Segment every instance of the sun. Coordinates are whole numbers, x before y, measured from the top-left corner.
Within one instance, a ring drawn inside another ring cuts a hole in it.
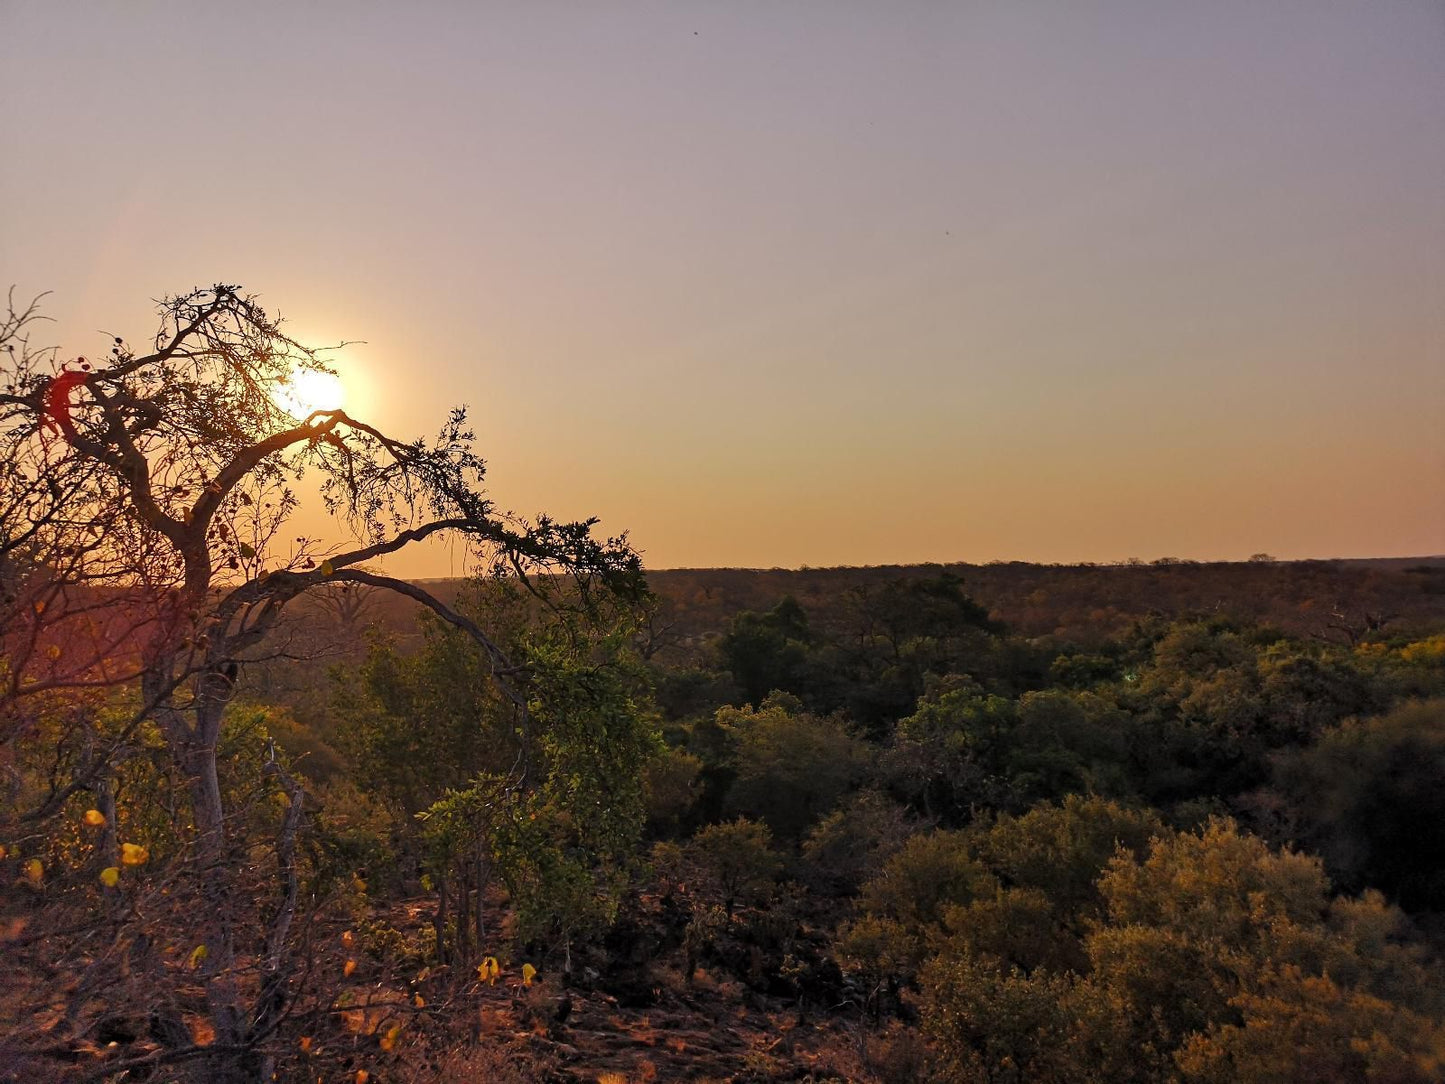
[[[293,373],[288,383],[276,385],[271,397],[279,407],[294,416],[303,419],[316,411],[341,409],[345,402],[345,387],[339,378],[333,374],[311,370],[299,370]]]

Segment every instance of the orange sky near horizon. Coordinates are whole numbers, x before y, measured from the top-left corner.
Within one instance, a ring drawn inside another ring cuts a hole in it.
[[[407,437],[432,433],[452,403],[469,403],[498,503],[519,512],[601,517],[604,531],[628,531],[651,568],[956,562],[1424,555],[1445,550],[1445,10],[1435,2],[1164,5],[1132,0],[1056,5],[415,4],[90,5],[12,0],[0,9],[2,273],[22,297],[49,289],[50,334],[67,356],[96,351],[101,329],[143,342],[153,329],[151,298],[218,281],[244,284],[307,341],[366,340],[338,356],[351,410]],[[387,566],[409,576],[464,572],[458,554],[435,547]]]

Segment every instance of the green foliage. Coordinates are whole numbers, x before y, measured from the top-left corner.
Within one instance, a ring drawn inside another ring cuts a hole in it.
[[[839,687],[835,701],[863,726],[874,731],[908,713],[924,693],[929,680],[951,673],[967,674],[984,681],[1005,676],[1002,671],[1009,668],[996,654],[1003,626],[963,591],[963,579],[947,572],[934,576],[895,579],[855,591],[851,596],[848,634],[839,642],[835,666],[843,668],[834,683]]]
[[[735,735],[735,779],[727,794],[728,810],[766,822],[778,837],[792,842],[820,817],[830,812],[862,776],[866,762],[865,748],[838,720],[799,713],[797,701],[772,696],[758,709],[721,709],[716,721]]]
[[[883,766],[893,790],[917,806],[928,817],[938,817],[950,824],[964,824],[976,806],[999,806],[1009,803],[1008,783],[1004,775],[1008,736],[1016,721],[1016,703],[1006,698],[986,693],[968,678],[951,678],[937,685],[919,702],[915,713],[899,722],[896,741]]]
[[[1274,852],[1260,839],[1241,832],[1232,822],[1215,820],[1199,834],[1185,833],[1158,837],[1144,860],[1118,854],[1099,882],[1111,922],[1120,926],[1161,926],[1199,940],[1242,945],[1257,936],[1269,936],[1276,922],[1305,923],[1319,921],[1326,909],[1328,885],[1319,860],[1293,852]]]
[[[1118,795],[1126,793],[1127,734],[1123,720],[1115,713],[1095,710],[1095,701],[1087,694],[1072,694],[1057,690],[1025,693],[1018,701],[1016,726],[1008,733],[1004,772],[1014,793],[1034,800],[1056,798],[1063,795],[1084,792]]]
[[[447,790],[462,787],[481,772],[506,772],[521,750],[511,710],[495,688],[487,659],[464,634],[426,615],[421,618],[424,640],[421,650],[406,656],[387,643],[373,642],[358,672],[333,674],[339,745],[352,761],[358,782],[386,797],[411,816],[427,808]]]
[[[1028,971],[1038,968],[1082,968],[1085,959],[1081,938],[1088,919],[1103,913],[1095,883],[1117,853],[1142,853],[1163,825],[1150,813],[1132,811],[1101,799],[1068,798],[1062,807],[1041,806],[1018,818],[1007,816],[960,831],[939,831],[913,836],[864,887],[858,902],[862,917],[844,929],[839,946],[855,972],[906,979],[930,956],[967,954]]]
[[[1301,979],[1351,980],[1363,1004],[1392,997],[1387,1010],[1399,1021],[1418,1011],[1439,1012],[1424,999],[1429,986],[1417,949],[1390,944],[1381,934],[1386,929],[1401,929],[1378,897],[1331,905],[1327,883],[1319,860],[1288,852],[1275,852],[1226,821],[1214,821],[1201,832],[1160,838],[1143,861],[1118,856],[1100,883],[1110,920],[1087,940],[1094,982],[1116,999],[1135,1042],[1165,1057],[1194,1044],[1193,1034],[1215,1033],[1236,1023],[1234,1013],[1247,1004],[1263,1005],[1274,977],[1288,973]]]
[[[1100,684],[1118,680],[1123,676],[1121,659],[1102,653],[1077,652],[1057,655],[1052,661],[1049,668],[1051,683],[1065,688],[1076,689],[1088,689]]]
[[[1037,886],[1003,890],[951,910],[921,975],[928,1027],[958,1079],[1163,1081],[1182,1073],[1192,1080],[1431,1079],[1441,1063],[1442,999],[1430,982],[1422,949],[1408,941],[1402,916],[1376,896],[1332,900],[1319,860],[1275,850],[1226,821],[1214,821],[1197,833],[1170,833],[1141,816],[1130,826],[1135,846],[1118,848],[1098,879],[1091,921],[1062,926],[1051,920],[1062,903]],[[1099,802],[1086,816],[1078,805],[1045,814],[1045,821],[1101,824],[1129,815]],[[983,846],[1005,856],[1020,838],[1058,836],[1020,818]],[[1097,833],[1074,834],[1080,870],[1100,851]],[[1065,896],[1081,897],[1077,872],[1054,882]]]
[[[1134,637],[1111,648],[1123,661],[1122,680],[1112,685],[1096,682],[1076,699],[1093,725],[1088,731],[1066,726],[1061,741],[1046,745],[1036,767],[1027,758],[1013,766],[1037,777],[1018,781],[1044,797],[1050,788],[1078,788],[1122,795],[1135,794],[1165,808],[1202,799],[1231,798],[1257,788],[1270,777],[1273,757],[1311,743],[1326,729],[1352,715],[1381,710],[1425,671],[1394,653],[1292,643],[1275,631],[1213,619],[1138,630]]]
[[[782,860],[771,847],[772,837],[767,825],[740,817],[734,821],[708,826],[695,836],[689,848],[691,855],[720,898],[727,916],[731,916],[737,903],[744,900],[761,900],[770,894]]]
[[[433,865],[440,875],[460,861],[464,876],[476,860],[495,870],[507,885],[523,936],[559,938],[566,947],[578,935],[602,929],[613,920],[646,813],[643,768],[663,752],[640,663],[631,652],[629,626],[624,613],[549,611],[547,619],[519,632],[513,652],[526,662],[530,741],[519,750],[528,763],[524,773],[483,772],[462,788],[448,791],[422,814]]]
[[[398,816],[395,806],[370,791],[358,787],[351,779],[343,777],[319,785],[313,797],[318,807],[311,844],[315,853],[314,865],[318,888],[339,880],[344,881],[363,869],[372,889],[395,890],[404,886],[406,872],[397,849],[398,840],[410,826]]]
[[[1241,1022],[1214,1023],[1206,1033],[1191,1036],[1175,1056],[1184,1081],[1202,1084],[1313,1084],[1318,1081],[1357,1081],[1363,1084],[1427,1084],[1445,1078],[1445,1029],[1441,1022],[1360,991],[1341,987],[1328,975],[1306,975],[1298,967],[1288,966],[1260,977],[1258,989],[1240,994],[1230,1002]]]
[[[728,631],[719,641],[718,649],[723,662],[741,689],[746,702],[759,705],[770,691],[779,690],[800,693],[806,689],[805,666],[809,647],[813,639],[806,614],[796,600],[788,595],[767,613],[741,612],[734,618]]]
[[[966,904],[977,898],[993,895],[998,887],[997,879],[975,856],[966,835],[958,832],[936,831],[913,836],[884,866],[882,872],[864,886],[860,901],[862,909],[873,916],[891,919],[920,934],[940,926],[945,912],[950,906]]]
[[[871,736],[882,736],[886,727],[913,708],[931,680],[949,673],[970,673],[983,680],[1008,686],[1025,661],[1000,648],[1001,625],[963,592],[963,581],[950,573],[932,576],[901,578],[858,588],[850,592],[833,628],[819,629],[810,624],[808,615],[792,596],[785,596],[770,612],[739,612],[718,644],[719,656],[741,689],[744,701],[758,706],[769,691],[780,690],[799,696],[811,711],[821,714],[843,711]]]
[[[896,739],[883,765],[894,791],[924,813],[954,825],[966,824],[977,809],[1024,809],[1036,801],[1074,793],[1128,794],[1132,788],[1130,777],[1131,729],[1127,716],[1107,700],[1094,694],[1052,690],[1026,693],[1016,700],[989,694],[968,679],[952,677],[937,684],[918,704],[915,713],[899,722]]]
[[[895,986],[913,976],[924,956],[924,939],[919,932],[893,919],[866,914],[840,928],[835,948],[840,962],[848,972],[862,980],[868,1006],[876,1010],[880,993],[887,986]]]
[[[1058,805],[1041,805],[1018,817],[1006,815],[969,833],[976,852],[1005,884],[1040,890],[1063,917],[1073,924],[1081,917],[1094,917],[1101,903],[1095,883],[1121,848],[1130,855],[1146,854],[1150,841],[1166,831],[1157,816],[1149,811],[1130,809],[1108,800],[1069,795]]]
[[[894,578],[875,586],[862,587],[854,591],[850,600],[857,624],[865,629],[869,638],[882,642],[893,657],[900,657],[911,647],[927,641],[931,653],[946,651],[951,642],[970,628],[996,634],[1003,631],[1001,624],[991,619],[988,610],[971,599],[963,590],[964,580],[949,571],[932,576]]]
[[[648,825],[653,834],[667,834],[676,830],[692,810],[700,794],[701,786],[699,778],[703,768],[702,758],[669,746],[664,748],[645,765],[643,779]]]
[[[620,853],[637,840],[645,812],[642,774],[644,766],[662,750],[643,670],[629,648],[626,625],[618,624],[590,639],[574,628],[545,628],[527,641],[525,659],[530,671],[530,709],[544,778],[539,790],[546,803],[574,817],[580,844],[599,853]]]
[[[667,720],[679,720],[710,715],[723,706],[739,702],[742,692],[730,675],[698,667],[686,667],[677,669],[668,669],[656,674],[656,698],[659,709]]]
[[[999,888],[992,897],[976,899],[965,905],[952,907],[945,912],[943,925],[946,936],[934,942],[938,955],[978,958],[994,965],[1030,973],[1042,968],[1055,972],[1083,970],[1086,963],[1077,939],[1060,921],[1057,903],[1037,888]]]
[[[270,718],[268,728],[278,748],[284,750],[288,760],[309,783],[318,785],[345,780],[348,766],[343,755],[313,728],[298,720],[292,711],[280,710]]]
[[[1028,976],[1016,969],[1002,969],[966,955],[947,955],[931,961],[924,974],[926,1028],[938,1045],[946,1079],[964,1084],[1064,1084],[1083,1079],[1101,1079],[1082,1073],[1071,1049],[1075,1022],[1071,1007],[1074,984],[1068,977],[1040,972]]]
[[[903,809],[877,790],[864,790],[855,795],[843,806],[822,819],[807,833],[801,848],[808,880],[835,895],[852,895],[860,889],[863,882],[879,872],[883,864],[903,846],[911,830]]]
[[[1378,718],[1347,721],[1327,731],[1316,744],[1280,760],[1275,781],[1289,808],[1297,812],[1299,840],[1322,854],[1333,876],[1353,888],[1368,884],[1384,890],[1411,910],[1445,908],[1445,699],[1407,703]]]

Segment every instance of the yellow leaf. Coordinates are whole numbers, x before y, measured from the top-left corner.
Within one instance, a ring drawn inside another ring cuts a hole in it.
[[[103,826],[106,822],[106,817],[98,810],[93,808],[86,811],[84,815],[84,823],[90,826],[94,827]]]
[[[342,934],[341,939],[342,945],[348,949],[352,948],[355,942],[354,934],[351,930],[347,930]]]
[[[426,1003],[422,995],[416,994],[414,997],[414,1004],[416,1008],[424,1008]]]
[[[99,878],[102,884],[109,888],[114,888],[117,884],[119,879],[120,871],[118,867],[107,867],[101,871]]]
[[[320,573],[327,576],[335,575],[335,567],[330,559],[323,561],[319,568]]]
[[[57,645],[51,645],[46,652],[48,658],[53,661],[59,659],[61,655],[61,648]]]
[[[523,985],[529,988],[532,984],[532,980],[537,975],[537,969],[529,963],[524,963],[522,969]]]
[[[196,946],[189,955],[188,960],[188,965],[191,970],[196,970],[208,956],[208,948],[203,944]]]
[[[393,1050],[401,1029],[399,1025],[394,1025],[380,1038],[380,1045],[383,1050],[389,1052]]]
[[[356,963],[354,959],[348,959],[345,964],[343,970],[344,976],[348,977],[353,974],[356,969]]]
[[[38,885],[42,880],[44,873],[44,867],[42,862],[37,858],[31,860],[25,864],[24,869],[25,875],[32,884]]]
[[[366,1084],[369,1080],[369,1073],[363,1069],[358,1069],[355,1074],[354,1080],[354,1084]]]

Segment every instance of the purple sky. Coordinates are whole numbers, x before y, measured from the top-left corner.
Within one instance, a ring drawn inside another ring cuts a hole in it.
[[[607,529],[630,529],[650,565],[815,565],[930,560],[1389,555],[1445,552],[1445,4],[1421,2],[955,3],[72,4],[0,1],[0,275],[24,296],[48,289],[53,338],[71,355],[98,349],[100,328],[141,340],[152,330],[150,298],[217,281],[239,282],[285,312],[301,337],[367,340],[341,357],[353,408],[408,435],[430,432],[453,401],[472,405],[499,501],[520,511],[602,516]],[[442,575],[456,566],[436,550],[397,568]]]

